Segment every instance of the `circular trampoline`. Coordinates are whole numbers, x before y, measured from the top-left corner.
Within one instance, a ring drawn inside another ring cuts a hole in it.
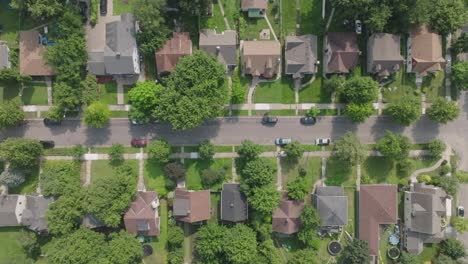
[[[392,247],[388,249],[387,254],[390,259],[395,260],[400,256],[400,251],[399,249],[395,247]]]
[[[147,257],[145,256],[150,256],[153,252],[153,248],[149,245],[144,245],[143,248],[144,256]]]
[[[341,251],[342,249],[342,245],[337,241],[331,241],[328,245],[328,251],[330,255],[334,256],[338,255]]]

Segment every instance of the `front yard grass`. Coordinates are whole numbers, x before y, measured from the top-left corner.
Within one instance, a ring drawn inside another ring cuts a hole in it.
[[[119,0],[110,0],[113,1],[113,15],[120,15],[123,13],[133,13],[133,11],[132,0],[125,0],[127,1]]]
[[[283,36],[297,35],[296,34],[296,1],[281,1],[282,5],[282,26]]]
[[[99,97],[100,101],[109,105],[112,105],[117,104],[117,86],[115,82],[110,82],[108,83],[99,85]]]
[[[282,76],[283,77],[279,80],[271,82],[265,82],[261,83],[255,88],[253,101],[256,103],[274,103],[291,104],[295,103],[294,88],[293,84],[292,79],[288,77]]]
[[[43,82],[33,82],[23,88],[22,99],[23,103],[26,105],[47,105],[48,103],[48,98],[47,87],[45,83]]]
[[[95,182],[97,179],[110,175],[114,175],[116,174],[116,170],[118,166],[115,166],[111,165],[109,160],[96,160],[91,162],[91,183]],[[138,175],[138,160],[124,160],[125,163],[130,165],[132,169],[132,176],[136,179]]]
[[[331,103],[331,92],[328,91],[323,88],[323,82],[321,77],[320,75],[322,74],[317,73],[315,80],[299,91],[299,102],[302,103]]]
[[[438,97],[445,97],[445,71],[441,71],[429,74],[423,78],[422,87],[423,92],[426,94],[426,100],[429,104],[430,103],[434,102]]]
[[[251,83],[251,78],[246,76],[242,76],[241,72],[240,71],[239,67],[236,67],[236,68],[232,74],[232,95],[231,100],[231,104],[241,104],[246,103],[248,90]]]
[[[186,185],[187,189],[194,190],[202,190],[209,186],[203,186],[202,181],[202,174],[204,170],[208,169],[212,169],[216,171],[222,169],[226,169],[225,181],[229,181],[232,177],[231,172],[232,164],[232,160],[229,158],[225,158],[221,159],[206,160],[196,159],[185,159],[186,177]],[[219,182],[210,187],[211,190],[220,190],[223,182]]]
[[[341,161],[334,157],[327,158],[326,171],[326,175],[327,179],[326,181],[326,185],[331,186],[335,186],[354,187],[356,182],[356,167],[347,165],[342,163]]]
[[[402,98],[409,96],[415,96],[420,97],[420,92],[418,92],[415,81],[415,75],[411,73],[406,73],[401,70],[393,75],[394,81],[382,87],[383,102],[394,102]]]
[[[153,162],[149,160],[145,160],[144,167],[144,177],[146,189],[149,190],[156,191],[160,195],[164,197],[171,191],[175,189],[176,184],[173,180],[167,177],[164,172],[164,165],[156,162]]]
[[[298,163],[291,163],[285,160],[286,159],[281,159],[282,171],[282,186],[286,189],[288,182],[292,181],[298,177],[299,177],[299,168],[302,167],[306,169],[307,173],[305,177],[304,177],[306,181],[306,185],[309,186],[310,191],[312,191],[313,186],[316,181],[321,177],[321,157],[302,157]],[[309,197],[307,194],[306,201]]]
[[[0,245],[2,245],[0,248],[0,263],[29,263],[30,260],[23,249],[21,245],[19,240],[22,232],[29,232],[20,227],[0,227]]]
[[[200,20],[200,29],[215,29],[218,33],[226,30],[226,26],[217,1],[213,1],[213,16],[209,17],[201,17]]]
[[[159,264],[163,264],[167,263],[167,254],[168,254],[166,246],[167,246],[167,242],[168,236],[167,232],[168,218],[168,214],[167,201],[164,199],[160,199],[159,213],[160,221],[160,235],[153,239],[155,240],[149,243],[153,249],[153,254],[145,258],[143,262],[150,263]]]

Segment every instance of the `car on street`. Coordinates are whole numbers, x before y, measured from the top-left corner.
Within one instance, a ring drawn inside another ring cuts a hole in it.
[[[284,152],[286,151],[281,151],[277,153],[277,157],[285,157],[288,155]]]
[[[274,116],[264,115],[262,118],[262,124],[267,125],[274,125],[278,122],[278,118]]]
[[[279,146],[283,146],[291,143],[292,141],[292,139],[290,138],[276,138],[275,140],[275,144]]]
[[[148,143],[148,140],[144,138],[140,138],[138,139],[134,139],[131,141],[131,145],[132,147],[136,147],[140,148],[142,147],[146,147]]]
[[[325,146],[330,144],[331,143],[331,139],[329,138],[317,138],[315,142],[316,145],[321,146]]]
[[[300,123],[304,125],[312,125],[316,123],[316,118],[314,117],[305,116],[300,119]]]
[[[107,14],[107,0],[100,0],[100,13],[103,17],[104,16]]]
[[[41,140],[38,142],[42,145],[44,149],[48,149],[56,147],[55,146],[55,142],[51,140]]]
[[[355,32],[358,34],[362,34],[362,22],[360,20],[356,20],[355,23]]]
[[[61,123],[61,121],[59,121],[52,119],[48,118],[45,118],[44,117],[43,122],[45,126],[49,126],[60,125]]]
[[[458,216],[463,218],[464,216],[464,207],[462,206],[458,206],[457,209],[457,214]]]

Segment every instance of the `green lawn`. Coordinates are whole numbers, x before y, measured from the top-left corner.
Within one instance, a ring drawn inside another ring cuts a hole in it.
[[[322,74],[318,73],[314,81],[299,91],[299,102],[302,103],[331,103],[331,93],[323,88],[321,75]]]
[[[218,223],[220,220],[220,194],[216,193],[212,193],[210,196],[212,212],[211,213],[211,218],[207,221],[214,223]]]
[[[231,28],[234,29],[236,24],[235,19],[235,17],[239,15],[240,9],[240,0],[230,0],[228,1],[221,1],[224,9],[225,17],[226,17]]]
[[[335,238],[329,237],[325,237],[321,239],[320,240],[320,246],[318,250],[317,251],[317,257],[321,264],[322,263],[329,263],[331,256],[328,252],[328,244]]]
[[[245,29],[240,31],[239,36],[240,34],[240,39],[247,40],[259,39],[259,34],[262,29],[269,29],[268,25],[265,19],[263,18],[249,18],[246,13],[242,14],[241,14],[245,20],[246,22]],[[272,33],[270,33],[270,39],[274,39]],[[274,22],[270,20],[271,24],[272,23]]]
[[[127,1],[119,0],[110,0],[113,1],[113,15],[119,15],[123,13],[133,13],[132,0],[125,0]],[[125,3],[126,2],[128,3]]]
[[[271,82],[267,82],[261,83],[255,88],[253,101],[256,103],[276,103],[291,104],[295,103],[294,88],[291,78],[284,77],[279,80]]]
[[[200,28],[201,29],[216,29],[218,33],[219,32],[226,30],[226,26],[217,1],[214,1],[213,6],[213,16],[211,17],[202,17],[200,23],[201,23]]]
[[[239,68],[240,66],[234,70],[234,71],[232,75],[232,89],[231,104],[241,104],[246,103],[248,90],[251,82],[251,78],[243,76],[240,72]]]
[[[108,83],[99,85],[99,97],[101,102],[108,104],[117,104],[117,87],[115,82],[110,82]],[[116,0],[118,1],[120,0]]]
[[[267,16],[276,35],[278,39],[281,39],[280,25],[279,8],[279,1],[274,2],[272,1],[268,1],[268,7],[266,13]],[[272,32],[270,35],[270,39],[274,39]],[[266,28],[269,29],[268,25]],[[287,1],[290,2],[292,1]]]
[[[301,249],[302,248],[302,244],[297,238],[297,236],[285,237],[274,236],[273,240],[277,243],[274,244],[278,244],[280,248],[279,249],[282,254],[285,255],[287,260],[291,259],[294,254],[296,251]]]
[[[23,88],[22,100],[25,105],[47,105],[48,103],[47,85],[43,82],[33,82]]]
[[[415,75],[411,73],[406,73],[402,70],[401,70],[393,75],[394,81],[384,86],[382,89],[383,102],[393,102],[404,97],[409,96],[415,96],[420,97],[420,93],[415,91],[417,91],[415,80]]]
[[[253,110],[252,113],[253,116],[262,116],[266,114],[277,116],[292,116],[296,115],[296,113],[294,109],[283,109],[279,110],[267,110],[269,111],[261,110]]]
[[[216,145],[214,146],[215,152],[233,152],[232,147],[233,146],[227,145]]]
[[[127,118],[129,112],[125,111],[111,111],[111,113],[110,117],[113,118]]]
[[[24,228],[18,227],[0,227],[0,245],[2,245],[0,248],[0,263],[6,263],[4,264],[13,263],[29,263],[30,260],[23,250],[21,245],[19,241],[21,233]],[[23,232],[28,232],[27,230]]]
[[[110,175],[114,175],[116,172],[116,166],[112,166],[108,160],[94,160],[96,161],[92,161],[91,168],[91,183],[95,182],[97,179],[106,176]],[[136,179],[138,175],[138,160],[126,160],[125,163],[129,164],[132,168],[132,174]]]
[[[12,194],[31,194],[36,192],[38,184],[39,178],[39,168],[37,167],[26,172],[26,179],[24,183],[17,187],[13,188],[9,188],[9,193]]]
[[[296,1],[282,1],[282,26],[283,36],[297,35],[296,34]]]
[[[315,182],[321,177],[321,157],[302,157],[298,163],[294,164],[287,161],[283,159],[281,160],[282,170],[282,184],[284,189],[286,189],[287,183],[293,180],[299,176],[298,168],[302,167],[306,168],[307,173],[305,177],[306,181],[306,185],[309,186],[311,192]],[[306,197],[307,201],[309,197]]]
[[[144,176],[146,189],[149,190],[156,191],[160,195],[164,197],[166,196],[168,192],[174,190],[176,183],[172,180],[165,176],[163,167],[164,165],[146,160],[145,159],[144,168]]]
[[[357,215],[356,206],[356,192],[355,188],[345,188],[345,193],[348,197],[348,224],[346,227],[346,231],[352,235],[355,235],[356,229],[356,213]]]
[[[154,238],[154,241],[148,243],[153,247],[154,253],[144,259],[144,263],[163,264],[167,263],[167,254],[168,254],[166,246],[168,237],[167,231],[168,219],[168,213],[167,202],[165,199],[161,199],[160,202],[159,212],[160,216],[160,235]]]
[[[437,255],[438,249],[438,245],[436,244],[425,244],[424,247],[423,251],[418,255],[418,259],[419,263],[430,263],[432,259],[434,259]]]
[[[301,34],[311,34],[320,35],[322,32],[321,26],[322,20],[322,0],[300,0],[300,28]]]
[[[202,190],[208,188],[215,190],[220,190],[223,182],[219,182],[210,187],[211,186],[203,186],[201,177],[204,170],[209,168],[215,170],[224,169],[226,170],[225,181],[231,181],[231,175],[232,161],[229,157],[225,159],[213,159],[212,161],[196,159],[185,159],[186,175],[186,185],[187,189],[194,190]]]
[[[2,1],[0,11],[0,22],[3,26],[3,32],[0,36],[0,40],[5,41],[10,48],[11,49],[19,47],[17,41],[18,35],[17,33],[19,29],[19,16],[17,10],[9,10],[4,6]]]
[[[91,153],[100,153],[109,154],[110,148],[111,147],[91,147]],[[124,153],[140,153],[140,148],[130,147],[124,147]]]
[[[12,99],[18,96],[19,94],[19,87],[18,83],[14,82],[0,82],[0,97],[2,100],[3,101],[7,101]]]
[[[444,72],[443,70],[438,72],[429,74],[423,78],[422,87],[423,92],[425,92],[426,96],[426,101],[430,103],[434,102],[438,97],[445,97],[445,70]]]
[[[48,149],[44,150],[44,156],[73,156],[73,148],[51,148],[53,149]]]
[[[344,164],[336,158],[332,157],[327,160],[326,169],[326,177],[327,175],[326,185],[331,186],[355,186],[356,180],[356,167],[354,166],[350,167]]]

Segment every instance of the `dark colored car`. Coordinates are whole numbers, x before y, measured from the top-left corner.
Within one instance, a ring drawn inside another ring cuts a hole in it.
[[[52,119],[48,118],[44,118],[43,121],[44,125],[49,126],[60,125],[61,123],[61,121],[59,121]]]
[[[131,142],[131,146],[134,147],[138,147],[138,148],[142,147],[146,147],[148,143],[148,140],[143,138],[141,139],[133,139]]]
[[[278,122],[278,118],[273,116],[265,115],[264,115],[262,119],[262,124],[267,125],[274,125]]]
[[[304,125],[311,125],[316,123],[316,119],[317,118],[313,117],[305,116],[307,117],[303,117],[300,119],[300,123]]]
[[[458,206],[457,209],[457,215],[462,218],[464,217],[464,207],[462,206]]]
[[[0,24],[0,33],[3,33],[3,26],[4,25]]]
[[[51,140],[41,140],[39,141],[41,145],[42,143],[43,148],[47,149],[54,148],[55,146],[55,142]]]
[[[100,0],[100,14],[104,16],[107,14],[107,0]]]

